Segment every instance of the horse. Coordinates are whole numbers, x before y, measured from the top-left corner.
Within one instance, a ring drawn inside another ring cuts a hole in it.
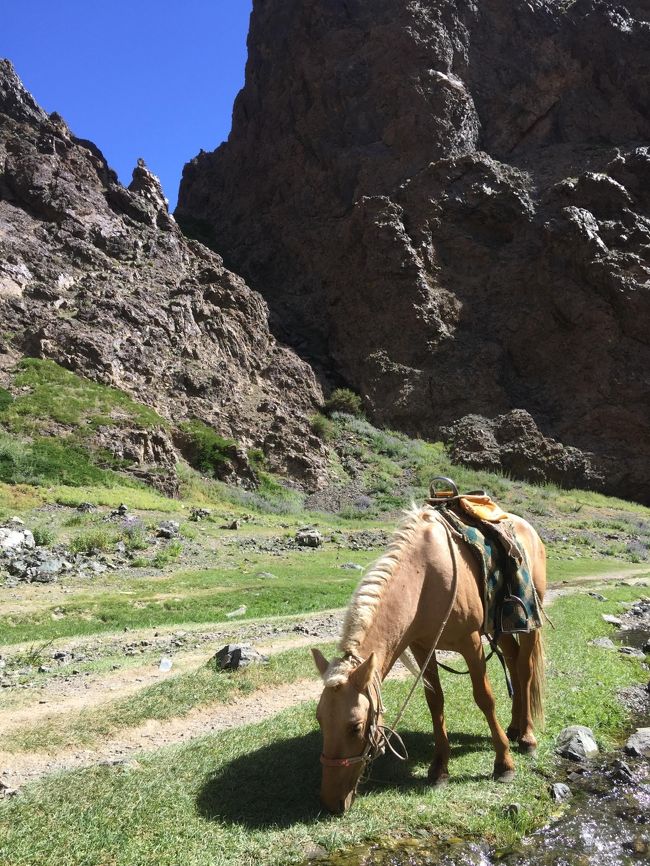
[[[466,661],[476,704],[486,717],[495,753],[493,779],[504,782],[512,780],[515,769],[508,739],[517,740],[521,752],[533,754],[537,745],[533,725],[543,720],[543,691],[544,659],[540,632],[536,630],[518,635],[502,635],[497,639],[513,684],[512,717],[506,733],[495,715],[495,702],[486,671],[486,661],[481,638],[484,620],[482,580],[476,558],[465,544],[457,544],[438,510],[427,505],[412,507],[393,536],[387,550],[362,577],[347,610],[339,646],[341,656],[328,661],[316,647],[311,652],[324,685],[316,713],[323,739],[320,802],[330,813],[343,814],[354,802],[363,769],[382,752],[388,738],[383,722],[380,685],[398,659],[410,648],[426,680],[425,693],[433,724],[434,750],[427,777],[434,786],[448,781],[450,749],[444,715],[444,699],[434,649],[460,652]],[[540,605],[546,588],[546,558],[544,546],[534,528],[521,517],[507,515],[525,553]]]

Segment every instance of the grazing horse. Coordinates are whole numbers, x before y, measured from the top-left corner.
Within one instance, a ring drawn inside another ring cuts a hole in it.
[[[471,678],[474,700],[485,715],[495,751],[494,779],[509,782],[515,771],[508,738],[518,740],[521,751],[532,753],[536,746],[532,722],[542,719],[543,655],[539,631],[501,636],[498,640],[513,682],[512,719],[506,735],[496,717],[493,694],[486,673],[486,662],[481,637],[484,621],[481,575],[475,557],[466,544],[456,542],[436,508],[413,507],[394,536],[387,551],[362,578],[348,608],[339,645],[342,656],[328,662],[318,649],[311,650],[325,686],[316,712],[323,736],[321,802],[328,811],[341,814],[352,805],[363,768],[381,750],[382,728],[381,682],[408,647],[421,668],[426,662],[432,647],[458,652],[465,658]],[[448,777],[449,744],[444,717],[444,699],[434,654],[423,672],[427,682],[426,698],[432,717],[435,745],[428,776],[433,785],[442,784]],[[546,587],[545,549],[535,530],[520,517],[509,515],[519,543],[524,550],[540,604]]]

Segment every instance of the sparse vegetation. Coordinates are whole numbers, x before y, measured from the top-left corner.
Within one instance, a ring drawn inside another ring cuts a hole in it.
[[[230,464],[236,444],[233,440],[222,437],[212,428],[198,419],[182,422],[179,426],[187,442],[186,449],[189,462],[198,470],[209,477],[219,478],[223,471],[224,466]]]
[[[315,435],[327,442],[333,440],[336,435],[336,426],[329,418],[322,414],[318,413],[311,417],[310,424],[311,428]]]

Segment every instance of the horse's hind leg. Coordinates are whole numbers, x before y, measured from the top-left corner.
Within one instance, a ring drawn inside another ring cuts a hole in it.
[[[425,687],[425,694],[428,706],[431,714],[434,732],[434,756],[428,772],[428,778],[435,785],[443,785],[449,777],[448,765],[450,750],[444,715],[444,697],[435,660],[431,660],[424,674],[427,682],[432,688]],[[419,666],[423,665],[430,650],[425,650],[413,645],[411,649]]]
[[[519,743],[520,750],[525,753],[533,754],[537,746],[537,742],[533,732],[533,718],[536,713],[542,715],[540,688],[540,679],[543,674],[543,663],[540,631],[520,634],[517,664],[518,681],[520,692],[520,720]],[[538,697],[533,693],[537,689]]]
[[[510,740],[518,740],[520,735],[521,717],[521,691],[519,678],[518,665],[519,644],[517,640],[513,635],[507,634],[502,634],[498,639],[498,644],[503,654],[509,674],[513,690],[511,722],[506,731],[507,735]]]
[[[496,756],[494,766],[494,778],[504,782],[509,781],[513,778],[515,769],[507,737],[496,717],[494,697],[486,674],[486,662],[479,632],[474,632],[464,643],[461,651],[467,663],[471,677],[475,702],[483,712],[489,725]]]

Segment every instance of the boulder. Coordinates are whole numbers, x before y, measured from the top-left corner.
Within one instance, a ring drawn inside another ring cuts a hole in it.
[[[31,549],[35,547],[35,542],[33,534],[30,530],[11,527],[0,527],[0,550],[7,551],[13,551],[25,548]]]
[[[180,525],[177,521],[171,520],[160,522],[156,532],[158,537],[168,539],[172,539],[178,536],[180,529]]]
[[[574,725],[563,729],[558,736],[556,742],[556,750],[563,757],[576,761],[581,761],[585,759],[591,758],[598,754],[599,750],[592,731],[587,727],[578,725]]]
[[[638,729],[628,738],[624,748],[626,753],[633,757],[637,757],[650,758],[650,727],[636,728]]]
[[[298,546],[303,547],[317,548],[323,545],[323,538],[321,534],[317,529],[311,528],[302,528],[295,534],[295,540]]]
[[[213,657],[211,661],[215,664],[218,670],[238,670],[253,664],[264,664],[268,662],[268,658],[261,654],[249,645],[241,644],[228,644],[218,651]]]

